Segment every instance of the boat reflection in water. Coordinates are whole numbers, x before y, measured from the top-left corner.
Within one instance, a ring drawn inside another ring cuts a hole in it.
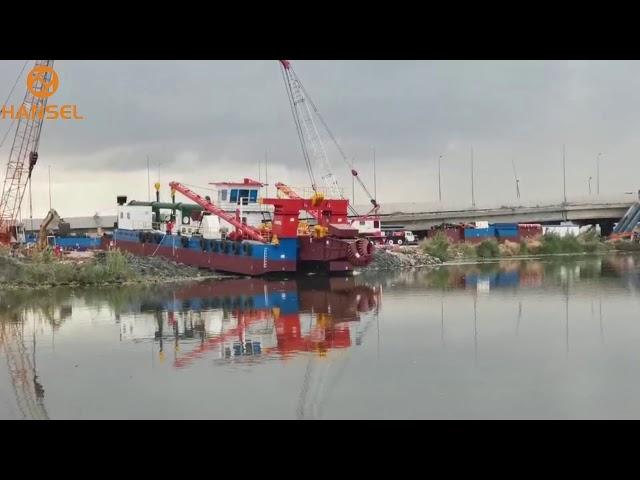
[[[588,365],[594,379],[606,387],[596,403],[586,390],[582,407],[607,406],[590,412],[593,418],[604,418],[634,403],[624,399],[640,397],[640,389],[630,393],[634,373],[623,367],[605,371],[623,355],[630,362],[636,361],[640,327],[633,321],[640,295],[640,255],[614,254],[501,261],[391,272],[369,272],[350,277],[278,280],[259,278],[156,285],[147,284],[94,288],[60,288],[45,290],[0,290],[0,418],[372,418],[499,418],[503,416],[566,417],[565,403],[531,405],[531,398],[565,393],[567,382],[576,382],[578,391]],[[470,374],[488,388],[475,389]],[[578,401],[573,393],[567,401]],[[262,395],[267,401],[255,402]]]
[[[360,342],[362,330],[361,319],[362,314],[378,312],[382,292],[379,287],[356,285],[354,278],[344,277],[326,278],[278,281],[261,279],[240,279],[190,285],[169,290],[164,298],[149,299],[120,317],[122,340],[137,341],[153,341],[157,343],[159,357],[164,360],[168,342],[175,353],[173,365],[177,368],[186,368],[199,359],[208,358],[224,361],[255,361],[260,358],[286,358],[305,352],[310,352],[322,356],[335,349],[346,349]],[[143,315],[131,315],[137,311]]]

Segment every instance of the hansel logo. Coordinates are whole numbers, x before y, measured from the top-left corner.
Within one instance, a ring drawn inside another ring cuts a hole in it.
[[[57,90],[59,86],[59,80],[57,72],[51,67],[44,65],[36,65],[31,71],[27,77],[27,87],[33,95],[39,98],[47,98],[53,95]],[[46,79],[47,74],[49,74],[50,78],[48,82]],[[40,90],[39,88],[38,81],[40,84]]]
[[[18,109],[13,105],[3,105],[0,114],[3,120],[8,118],[12,120],[18,119],[31,120],[37,119],[58,120],[83,120],[84,118],[77,113],[77,104],[53,105],[45,105],[47,99],[55,94],[59,87],[59,77],[56,71],[52,67],[45,65],[36,65],[29,73],[26,80],[28,91],[35,97],[41,100],[32,102],[30,108],[27,108],[27,104],[22,104]]]

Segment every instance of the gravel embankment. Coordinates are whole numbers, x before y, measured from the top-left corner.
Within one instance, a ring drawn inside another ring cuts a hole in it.
[[[214,276],[213,272],[202,270],[197,268],[175,263],[161,257],[156,257],[127,255],[129,265],[136,275],[141,277],[162,280],[196,278]],[[95,252],[96,260],[99,261],[99,257],[104,252]]]
[[[373,262],[361,271],[382,270],[398,270],[408,268],[414,268],[438,265],[442,263],[439,259],[431,256],[423,252],[417,247],[403,247],[396,249],[376,249]]]

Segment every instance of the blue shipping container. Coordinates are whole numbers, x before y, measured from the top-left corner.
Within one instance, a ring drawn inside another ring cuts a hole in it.
[[[464,230],[464,238],[490,238],[495,236],[495,228],[491,227],[483,229],[472,228]]]
[[[100,238],[76,237],[56,237],[55,240],[55,244],[65,249],[80,250],[99,249],[101,243]]]
[[[496,231],[496,235],[500,238],[513,238],[518,237],[519,233],[518,229],[504,228],[497,228]]]

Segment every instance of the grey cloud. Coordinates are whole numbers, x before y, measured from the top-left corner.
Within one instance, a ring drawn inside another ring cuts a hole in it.
[[[588,176],[595,176],[595,156],[604,151],[601,183],[603,192],[617,193],[639,187],[634,179],[640,175],[635,156],[640,144],[637,134],[640,102],[640,62],[497,61],[294,61],[294,66],[348,154],[354,158],[367,182],[371,183],[371,150],[374,145],[378,154],[378,195],[381,201],[433,201],[437,196],[436,164],[438,155],[444,152],[443,187],[445,198],[468,198],[470,146],[474,145],[476,161],[476,195],[480,203],[514,201],[511,159],[515,158],[522,181],[523,200],[558,199],[561,194],[561,144],[567,143],[568,194],[586,194]],[[53,98],[56,103],[77,103],[85,122],[48,122],[43,130],[41,156],[52,160],[71,177],[76,171],[119,172],[132,175],[146,168],[146,155],[162,161],[164,169],[218,179],[225,175],[220,169],[232,165],[234,175],[241,174],[243,166],[255,175],[257,163],[267,149],[271,159],[301,183],[307,178],[277,61],[57,61],[62,86]],[[8,91],[22,62],[0,62],[0,94]],[[348,192],[351,185],[348,172],[334,148],[328,145],[333,168]],[[15,99],[23,95],[24,86],[19,83]],[[0,153],[6,159],[6,145]]]

